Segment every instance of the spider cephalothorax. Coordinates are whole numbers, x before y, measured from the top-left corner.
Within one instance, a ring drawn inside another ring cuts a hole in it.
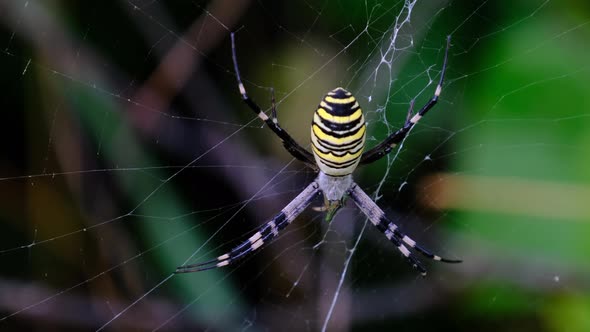
[[[411,265],[425,275],[426,269],[414,258],[410,248],[433,260],[456,264],[459,260],[445,259],[426,250],[400,231],[397,225],[387,218],[385,214],[377,205],[352,179],[352,174],[358,165],[367,164],[380,159],[388,153],[407,136],[412,127],[435,105],[442,90],[450,40],[450,35],[447,39],[447,44],[439,81],[433,96],[417,113],[413,114],[411,101],[405,125],[369,151],[364,151],[366,132],[366,124],[359,104],[352,94],[343,88],[339,87],[327,93],[315,111],[311,127],[311,143],[313,154],[298,144],[278,123],[273,95],[270,117],[249,97],[241,80],[237,62],[234,37],[232,32],[232,57],[240,93],[245,102],[269,127],[282,141],[284,146],[293,156],[319,172],[317,178],[313,181],[278,214],[247,240],[235,247],[229,252],[220,256],[213,260],[179,267],[175,273],[184,273],[200,271],[228,265],[245,257],[273,239],[305,209],[319,193],[323,194],[326,219],[331,220],[335,214],[343,205],[349,196],[376,228],[384,234],[388,240],[394,244]]]

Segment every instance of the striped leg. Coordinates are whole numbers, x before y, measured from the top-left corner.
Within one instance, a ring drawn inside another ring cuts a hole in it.
[[[272,110],[271,117],[267,116],[261,108],[248,96],[245,88],[242,82],[238,66],[235,43],[234,32],[231,33],[232,53],[233,63],[240,93],[245,103],[257,114],[260,119],[264,121],[271,130],[281,139],[286,150],[290,153],[297,159],[304,162],[305,164],[314,169],[317,169],[312,154],[301,146],[279,125],[276,113],[276,109],[274,101],[274,91],[272,91]]]
[[[380,159],[386,155],[405,138],[413,126],[431,109],[435,106],[442,90],[447,64],[448,52],[450,45],[451,36],[448,36],[443,65],[441,71],[440,78],[433,96],[426,105],[425,105],[412,117],[407,119],[403,127],[392,134],[379,144],[368,151],[364,152],[359,163],[362,165],[371,163]],[[410,115],[413,107],[413,101],[412,101],[408,115]]]
[[[462,260],[454,260],[441,257],[433,254],[419,245],[408,236],[399,231],[398,226],[389,220],[385,214],[367,194],[354,183],[350,190],[350,196],[362,212],[369,218],[373,225],[387,237],[398,249],[406,258],[411,265],[425,275],[426,271],[419,261],[414,258],[406,245],[419,252],[426,257],[438,261],[449,263],[460,263]]]
[[[264,225],[252,236],[247,240],[235,247],[229,252],[220,256],[213,260],[195,264],[181,266],[176,269],[175,273],[188,273],[202,271],[224,266],[231,264],[246,257],[277,236],[279,232],[292,222],[311,202],[318,192],[318,184],[314,181],[307,187],[278,214],[270,221]]]

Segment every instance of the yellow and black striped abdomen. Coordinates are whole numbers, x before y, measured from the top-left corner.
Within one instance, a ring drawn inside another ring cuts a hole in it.
[[[351,93],[342,88],[336,88],[327,94],[314,114],[311,131],[313,153],[317,164],[321,171],[330,176],[344,176],[352,173],[357,166],[364,148],[366,132],[366,127],[364,117],[358,103]]]

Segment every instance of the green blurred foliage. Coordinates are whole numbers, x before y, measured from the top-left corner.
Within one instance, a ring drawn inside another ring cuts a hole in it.
[[[182,316],[194,326],[223,330],[301,327],[320,328],[335,290],[325,277],[339,278],[351,242],[340,224],[328,232],[311,215],[304,215],[282,241],[287,244],[267,250],[237,269],[216,270],[179,277],[170,274],[194,254],[192,261],[213,258],[264,222],[259,215],[269,218],[315,176],[297,166],[284,167],[292,159],[270,132],[262,127],[240,100],[234,81],[227,30],[217,40],[209,29],[187,38],[183,34],[200,18],[221,27],[208,12],[214,2],[144,3],[73,3],[33,4],[29,7],[13,7],[16,20],[2,15],[4,44],[0,59],[4,110],[2,177],[3,204],[1,208],[2,278],[69,294],[70,286],[93,307],[84,312],[93,330],[105,322],[102,306],[118,301],[123,308],[137,300],[165,299],[172,309],[164,319]],[[461,266],[437,266],[429,279],[417,280],[394,250],[365,231],[345,284],[348,291],[332,329],[394,328],[402,330],[509,331],[590,331],[589,215],[556,212],[548,217],[530,213],[454,208],[442,212],[426,209],[418,198],[425,176],[440,173],[530,181],[564,190],[548,193],[564,198],[590,189],[590,124],[589,69],[590,12],[586,2],[524,1],[512,4],[460,1],[438,4],[419,2],[409,28],[399,35],[399,53],[390,69],[380,67],[377,86],[370,75],[379,65],[379,51],[391,34],[391,25],[403,4],[348,0],[313,3],[251,2],[229,29],[238,31],[238,59],[250,94],[266,109],[270,104],[270,86],[276,89],[280,121],[298,141],[308,143],[311,114],[324,93],[338,85],[348,87],[356,94],[370,122],[370,144],[375,144],[403,123],[411,99],[421,106],[432,96],[440,68],[446,34],[453,35],[447,80],[439,104],[413,131],[402,147],[387,159],[358,172],[357,180],[372,193],[384,179],[379,205],[430,245],[465,260]],[[134,99],[158,70],[164,55],[180,44],[200,63],[187,68],[195,73],[176,91],[177,81],[156,84],[157,91],[174,95],[157,110]],[[52,17],[68,45],[35,37],[52,31],[20,31],[37,9]],[[3,307],[0,327],[46,329],[44,320]],[[254,197],[255,189],[233,185],[226,169],[235,166],[240,178],[265,179],[256,189],[275,188]],[[392,289],[394,297],[371,304],[370,309],[384,311],[367,318],[359,314],[366,298]],[[92,55],[94,67],[80,69],[80,54]],[[531,202],[527,196],[514,198],[531,209],[550,202]],[[329,241],[319,249],[313,248],[325,234]],[[39,303],[37,298],[28,298],[23,306]],[[60,321],[53,328],[73,327]],[[494,194],[510,195],[513,187]],[[216,42],[201,50],[210,38]]]

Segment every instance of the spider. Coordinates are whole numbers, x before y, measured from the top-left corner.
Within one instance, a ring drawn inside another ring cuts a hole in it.
[[[444,59],[439,81],[433,96],[417,113],[413,114],[413,101],[410,105],[405,124],[379,144],[364,152],[366,132],[366,125],[362,111],[354,96],[344,88],[338,87],[327,93],[315,111],[311,126],[311,143],[312,153],[301,146],[281,127],[277,119],[274,92],[272,92],[270,117],[249,97],[242,82],[237,60],[234,32],[231,32],[231,40],[233,64],[240,94],[247,105],[282,141],[285,148],[291,155],[319,173],[316,179],[312,182],[271,220],[259,228],[256,233],[226,253],[210,261],[178,267],[174,273],[188,273],[212,269],[229,265],[248,256],[276,237],[287,226],[308,206],[317,195],[323,194],[324,205],[321,209],[326,211],[326,220],[331,220],[337,211],[344,205],[347,198],[351,198],[356,205],[379,231],[383,233],[397,248],[410,264],[422,274],[426,276],[426,269],[413,255],[410,248],[433,260],[449,263],[458,263],[462,260],[447,259],[432,253],[401,232],[397,225],[387,218],[384,212],[352,179],[352,172],[360,165],[365,165],[381,159],[406,137],[413,126],[431,109],[435,106],[442,90],[451,38],[447,37]]]

